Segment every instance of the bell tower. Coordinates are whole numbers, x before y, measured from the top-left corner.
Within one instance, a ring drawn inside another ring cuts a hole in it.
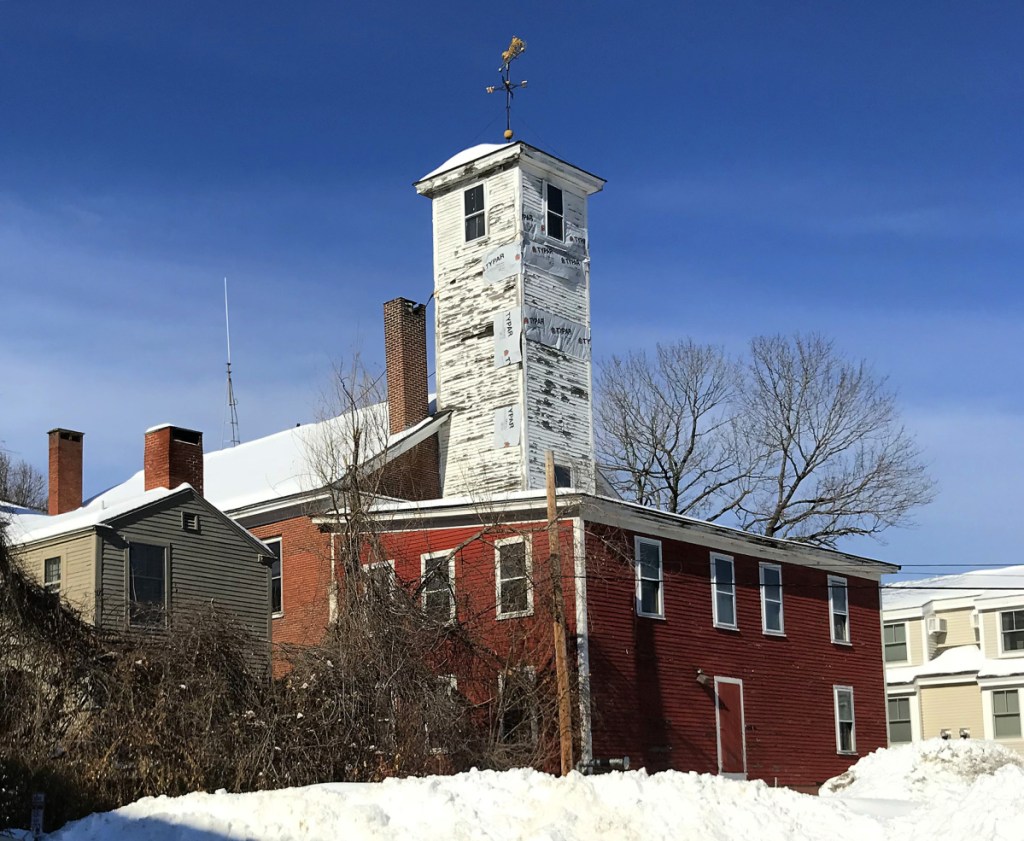
[[[545,451],[554,451],[558,484],[593,493],[595,485],[591,372],[589,270],[587,199],[604,186],[604,180],[525,143],[477,145],[453,157],[415,184],[418,193],[432,199],[437,410],[453,412],[440,443],[444,496],[507,492],[545,487]]]

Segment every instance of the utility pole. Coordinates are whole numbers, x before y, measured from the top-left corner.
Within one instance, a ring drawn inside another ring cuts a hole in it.
[[[546,476],[549,555],[552,595],[553,636],[555,652],[561,769],[561,774],[565,777],[573,768],[573,758],[571,704],[567,658],[567,635],[559,544],[559,536],[553,451],[546,451]]]

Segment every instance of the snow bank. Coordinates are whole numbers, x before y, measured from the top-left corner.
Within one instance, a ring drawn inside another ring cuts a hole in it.
[[[860,760],[845,773],[826,782],[819,793],[823,796],[839,795],[849,798],[871,798],[907,800],[920,802],[963,797],[977,781],[1008,766],[1024,774],[1024,757],[995,742],[980,740],[944,740],[938,738],[876,751]]]
[[[179,798],[147,798],[110,813],[92,815],[48,837],[54,841],[192,841],[313,839],[451,841],[748,841],[934,841],[938,838],[1007,841],[1024,840],[1024,759],[990,741],[935,741],[878,751],[827,784],[819,798],[754,782],[736,782],[715,776],[670,772],[649,776],[642,771],[587,778],[574,773],[563,780],[524,769],[502,773],[475,771],[454,776],[385,781],[379,784],[333,784],[246,794],[195,793]]]

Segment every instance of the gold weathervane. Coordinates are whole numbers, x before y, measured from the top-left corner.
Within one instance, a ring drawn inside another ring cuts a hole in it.
[[[499,70],[502,80],[502,87],[506,94],[506,128],[504,135],[506,141],[511,141],[513,137],[513,132],[511,128],[511,107],[514,88],[524,88],[528,85],[526,80],[514,83],[510,79],[510,63],[525,51],[526,43],[514,35],[508,49],[501,54],[503,63]],[[498,86],[488,86],[485,91],[489,94],[494,93],[498,90]]]

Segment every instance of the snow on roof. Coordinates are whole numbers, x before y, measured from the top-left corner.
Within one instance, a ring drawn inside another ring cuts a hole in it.
[[[509,144],[484,143],[473,146],[458,153],[430,172],[419,180],[423,181],[461,165],[469,163],[499,150],[509,148]]]
[[[27,543],[103,524],[123,515],[189,488],[186,483],[174,489],[159,488],[130,496],[112,504],[77,509],[63,514],[53,516],[29,509],[11,510],[0,504],[0,513],[9,514],[8,537],[13,544]]]
[[[352,437],[355,430],[362,432],[359,462],[363,464],[398,444],[430,422],[430,418],[397,435],[388,435],[388,411],[386,403],[380,403],[315,423],[298,426],[235,446],[204,454],[204,498],[223,511],[235,511],[241,508],[304,493],[324,486],[326,478],[339,479],[352,467]],[[138,494],[144,488],[144,472],[140,471],[124,482],[102,493],[87,502],[86,508],[112,504]]]
[[[1003,591],[1016,589],[1024,593],[1024,564],[995,569],[974,570],[965,573],[894,582],[883,591],[883,610],[890,610],[921,607],[931,601],[971,597],[998,596]]]
[[[936,677],[977,673],[978,678],[999,677],[1024,674],[1024,659],[997,659],[985,658],[977,645],[965,645],[947,649],[933,659],[919,666],[893,667],[886,667],[886,684],[910,684],[918,677]]]

